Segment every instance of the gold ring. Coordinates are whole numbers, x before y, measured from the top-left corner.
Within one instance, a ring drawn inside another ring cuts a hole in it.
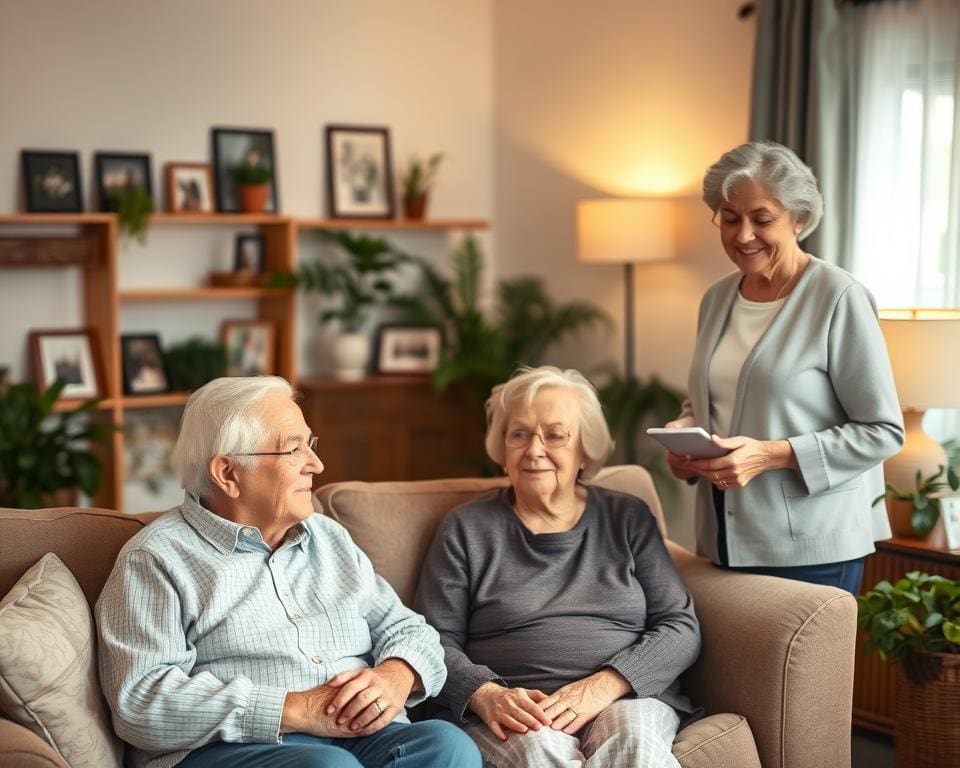
[[[379,699],[377,699],[372,703],[377,707],[378,711],[378,715],[384,713],[385,709],[380,703]]]
[[[578,716],[577,712],[571,708],[568,708],[568,712],[569,711],[574,714],[574,717],[577,718]]]
[[[722,481],[719,481],[719,487],[722,489],[726,489],[727,487],[727,483],[728,482],[720,480]]]

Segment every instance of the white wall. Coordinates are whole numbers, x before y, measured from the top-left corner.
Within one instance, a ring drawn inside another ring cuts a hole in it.
[[[490,217],[492,213],[492,72],[491,11],[489,0],[407,0],[401,4],[387,0],[173,0],[29,0],[0,0],[0,212],[22,211],[19,153],[24,147],[80,150],[87,210],[94,204],[92,155],[95,150],[150,152],[157,194],[165,161],[210,161],[211,126],[263,127],[275,130],[282,212],[315,217],[325,213],[323,173],[323,126],[331,122],[390,126],[395,163],[401,164],[410,153],[448,153],[430,211],[437,217]],[[18,379],[26,364],[26,333],[30,328],[68,327],[81,321],[75,274],[1,271],[0,282],[0,365],[11,364]],[[131,244],[121,252],[121,285],[180,284],[193,273],[220,267],[231,251],[233,232],[152,229],[147,250]],[[214,335],[222,311],[179,306],[124,308],[121,320],[124,331],[162,330],[165,343],[199,331]],[[300,369],[311,370],[313,314],[305,307]],[[447,249],[443,238],[419,236],[412,245],[438,254]],[[228,307],[233,315],[252,314],[252,306]]]
[[[607,309],[619,325],[613,336],[596,335],[568,345],[556,353],[556,363],[586,368],[608,360],[622,365],[623,271],[615,266],[577,264],[574,210],[579,198],[656,195],[681,196],[679,257],[675,263],[642,265],[636,269],[637,365],[639,375],[655,373],[684,390],[699,300],[705,286],[730,269],[705,206],[697,200],[703,172],[723,151],[746,140],[754,26],[735,17],[740,0],[606,0],[600,4],[571,0],[518,0],[494,3],[495,129],[495,251],[498,274],[541,273],[556,300],[590,299]],[[689,543],[690,515],[670,521],[673,535]]]

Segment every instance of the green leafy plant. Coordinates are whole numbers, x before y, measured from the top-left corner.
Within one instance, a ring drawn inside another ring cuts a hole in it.
[[[115,188],[110,193],[110,197],[117,214],[118,224],[121,233],[136,239],[141,245],[146,243],[149,218],[154,210],[154,203],[153,199],[142,185],[128,185]]]
[[[917,470],[915,481],[916,489],[912,491],[903,491],[890,482],[885,485],[886,491],[872,502],[875,506],[889,496],[901,501],[912,503],[911,526],[918,535],[925,536],[933,529],[940,513],[939,503],[935,495],[949,488],[955,492],[960,486],[960,479],[952,466],[946,467],[940,465],[937,472],[923,479],[922,470]]]
[[[338,322],[345,332],[358,332],[367,319],[368,314],[373,307],[391,304],[396,297],[394,282],[404,265],[416,263],[417,259],[397,250],[385,240],[364,235],[356,236],[348,232],[324,232],[319,233],[321,237],[339,246],[335,258],[322,258],[302,264],[296,272],[273,274],[268,284],[274,287],[298,287],[307,293],[316,292],[335,300],[336,304],[323,310],[319,318],[321,323]]]
[[[230,169],[230,175],[237,186],[253,186],[267,184],[271,178],[271,171],[269,166],[263,163],[256,163],[246,162]]]
[[[654,375],[645,380],[634,376],[627,376],[611,371],[598,391],[612,433],[619,446],[623,448],[623,459],[628,463],[641,463],[649,468],[654,465],[665,466],[663,450],[642,431],[649,426],[661,426],[679,413],[684,394],[663,383]]]
[[[23,508],[39,508],[53,502],[56,492],[78,488],[91,497],[98,490],[101,473],[100,462],[90,450],[91,444],[104,440],[112,428],[91,418],[91,413],[97,404],[97,400],[88,400],[72,410],[55,412],[53,407],[67,382],[59,379],[42,394],[33,383],[10,385],[0,393],[0,506]]]
[[[864,653],[876,652],[882,660],[906,662],[912,654],[919,652],[940,653],[960,653],[960,583],[941,576],[912,571],[893,584],[882,580],[871,590],[858,597],[858,625],[867,635]]]
[[[404,200],[409,200],[426,195],[430,192],[435,182],[440,165],[445,157],[444,153],[435,153],[424,160],[416,156],[411,157],[401,177],[402,192]]]
[[[169,346],[163,353],[165,365],[170,377],[172,387],[177,390],[190,391],[197,389],[212,380],[226,375],[227,365],[227,354],[224,345],[218,342],[204,339],[200,337],[192,337],[186,341]]]

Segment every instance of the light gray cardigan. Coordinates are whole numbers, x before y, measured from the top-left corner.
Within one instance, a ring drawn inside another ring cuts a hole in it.
[[[783,306],[743,364],[738,381],[730,433],[762,440],[789,440],[800,469],[771,470],[754,478],[745,488],[726,490],[724,503],[730,566],[791,566],[829,563],[857,558],[874,551],[874,541],[890,537],[891,533],[884,505],[871,506],[871,501],[884,492],[882,462],[901,448],[904,434],[903,422],[885,343],[878,323],[876,306],[871,294],[846,271],[813,257]],[[711,285],[701,302],[696,343],[689,378],[689,398],[683,411],[710,432],[708,373],[711,358],[724,331],[743,276],[739,270]],[[717,526],[710,484],[702,477],[697,484],[696,525],[698,552],[718,563]]]

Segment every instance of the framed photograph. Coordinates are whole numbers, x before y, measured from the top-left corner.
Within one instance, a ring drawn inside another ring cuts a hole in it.
[[[74,329],[59,329],[30,331],[29,338],[35,379],[40,390],[47,390],[58,378],[66,381],[66,385],[61,394],[61,398],[97,398],[103,395],[102,374],[94,330],[87,328]]]
[[[142,188],[148,195],[153,196],[150,155],[143,153],[120,153],[98,152],[94,155],[97,188],[100,210],[106,212],[115,212],[117,208],[116,193],[123,188]]]
[[[233,175],[235,170],[243,166],[258,166],[269,170],[268,192],[265,210],[269,213],[278,213],[279,205],[273,131],[237,128],[213,128],[212,133],[216,203],[216,209],[220,212],[240,212],[242,209]]]
[[[167,208],[170,213],[210,213],[214,212],[212,172],[210,165],[201,163],[166,163],[165,168],[165,177]]]
[[[25,201],[27,213],[79,213],[83,211],[81,183],[78,152],[37,150],[23,150],[21,154]]]
[[[245,272],[262,273],[264,269],[264,237],[260,234],[237,233],[235,244],[234,271]]]
[[[123,334],[121,338],[121,353],[124,393],[130,395],[142,395],[163,393],[171,391],[170,379],[165,367],[158,334]]]
[[[264,320],[225,320],[222,326],[221,336],[227,355],[227,376],[249,376],[268,375],[274,373],[275,328],[272,322]]]
[[[330,125],[326,127],[326,175],[329,213],[332,218],[358,218],[389,219],[394,217],[394,200],[389,130],[384,127]]]
[[[940,512],[944,523],[948,549],[953,550],[960,550],[960,496],[952,496],[939,499]]]
[[[442,346],[442,332],[439,327],[427,325],[382,325],[378,330],[376,350],[376,373],[381,374],[428,374],[436,370]]]

